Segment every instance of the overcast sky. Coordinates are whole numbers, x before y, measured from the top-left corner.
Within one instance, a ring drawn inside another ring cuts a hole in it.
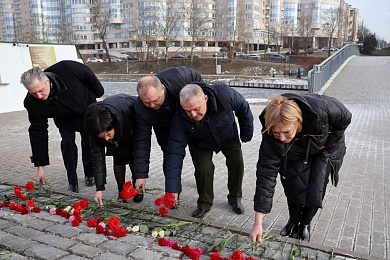
[[[347,0],[345,1],[353,7],[359,9],[359,25],[362,20],[364,22],[364,26],[371,30],[371,32],[376,34],[380,39],[384,39],[388,42],[390,42],[390,0]]]

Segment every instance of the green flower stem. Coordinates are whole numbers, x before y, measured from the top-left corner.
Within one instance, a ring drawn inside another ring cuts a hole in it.
[[[161,225],[150,226],[149,228],[159,228],[164,229],[172,227],[179,227],[192,224],[192,222],[188,222],[188,221],[186,222],[178,222],[174,223],[172,222],[167,224]]]

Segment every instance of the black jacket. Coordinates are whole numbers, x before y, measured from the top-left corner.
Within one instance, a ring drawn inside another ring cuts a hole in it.
[[[138,98],[135,105],[136,115],[135,153],[135,169],[134,178],[148,178],[151,146],[152,126],[155,130],[155,134],[158,135],[159,144],[165,154],[166,144],[168,138],[174,112],[176,110],[177,102],[180,90],[186,85],[195,81],[202,81],[201,75],[195,70],[189,67],[183,66],[178,67],[172,67],[164,70],[154,75],[159,78],[161,82],[165,87],[165,95],[166,95],[164,103],[159,110],[154,110],[145,106],[142,101]],[[169,105],[167,102],[169,99]]]
[[[107,173],[106,170],[105,149],[107,146],[107,155],[114,156],[133,156],[133,144],[135,120],[134,103],[135,103],[136,97],[124,94],[119,94],[108,97],[104,100],[90,105],[85,112],[85,118],[91,116],[88,111],[94,106],[102,106],[107,107],[117,120],[118,124],[115,128],[115,135],[113,139],[108,141],[105,140],[96,136],[89,136],[90,140],[91,157],[93,164],[93,172],[95,180],[96,191],[105,190],[106,178]]]
[[[53,86],[54,91],[54,95],[50,98],[46,100],[39,100],[28,93],[24,101],[24,105],[27,110],[30,123],[29,131],[30,141],[33,156],[32,160],[35,166],[42,166],[49,165],[48,146],[48,118],[53,118],[55,123],[58,128],[71,131],[82,131],[83,127],[83,115],[85,110],[89,104],[96,102],[96,98],[102,96],[104,92],[103,87],[95,75],[89,67],[81,63],[73,61],[61,61],[47,68],[45,72]]]
[[[229,86],[222,84],[210,85],[198,82],[197,84],[201,86],[204,92],[208,97],[206,114],[202,120],[198,122],[188,117],[185,111],[180,107],[174,117],[168,142],[167,155],[166,192],[181,192],[181,174],[185,152],[185,148],[188,143],[203,150],[211,150],[217,153],[239,136],[235,116],[237,117],[240,128],[240,137],[242,142],[247,142],[251,140],[253,135],[253,116],[248,103],[241,94]]]
[[[349,110],[335,98],[313,94],[307,94],[301,95],[288,93],[283,95],[295,101],[299,106],[303,115],[302,131],[295,136],[288,144],[284,143],[265,132],[264,115],[265,109],[259,117],[263,127],[263,134],[257,166],[257,173],[256,192],[254,198],[254,208],[256,212],[269,213],[272,207],[272,203],[276,182],[276,178],[279,171],[286,198],[299,205],[309,207],[322,207],[322,201],[330,173],[332,182],[336,187],[338,180],[338,175],[346,150],[344,133],[351,121],[352,116]],[[323,145],[326,149],[320,149]]]

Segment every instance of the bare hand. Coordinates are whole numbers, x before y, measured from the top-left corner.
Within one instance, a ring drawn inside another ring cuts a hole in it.
[[[177,205],[179,201],[178,200],[178,193],[173,193],[174,197],[175,206],[176,205]]]
[[[46,180],[45,175],[44,168],[43,166],[39,166],[37,167],[37,171],[36,178],[37,182],[43,185],[47,184],[46,183]]]
[[[138,190],[142,189],[142,193],[145,193],[146,187],[146,178],[139,178],[141,179],[136,179],[135,184],[135,188]]]
[[[103,203],[103,192],[101,191],[97,191],[94,197],[94,200],[100,204],[102,207]]]
[[[258,241],[258,242],[262,243],[262,236],[263,232],[262,225],[260,224],[254,224],[254,225],[250,233],[250,237],[252,242]]]

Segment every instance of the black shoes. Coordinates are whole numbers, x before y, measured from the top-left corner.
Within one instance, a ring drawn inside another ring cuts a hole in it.
[[[195,218],[203,218],[204,216],[209,210],[205,210],[200,208],[197,208],[192,214],[191,216]]]
[[[302,241],[306,241],[309,242],[310,240],[310,225],[299,225],[299,227],[298,238],[302,240]]]
[[[142,201],[144,197],[144,194],[143,193],[139,193],[133,198],[133,202],[138,203]]]
[[[67,191],[69,192],[73,192],[78,193],[79,191],[78,185],[75,185],[69,184]]]
[[[229,202],[230,206],[231,205],[234,212],[239,215],[244,213],[245,210],[242,204],[240,203],[242,202],[232,202],[234,203]]]
[[[87,177],[86,175],[85,180],[85,185],[89,187],[93,186],[95,184],[94,177]]]
[[[285,236],[289,236],[295,233],[297,233],[297,231],[293,232],[293,230],[297,230],[298,226],[298,224],[293,222],[292,223],[290,219],[289,220],[282,230],[281,229],[280,235]]]
[[[283,229],[281,230],[280,235],[285,236],[290,236],[288,237],[299,239],[303,241],[310,241],[310,225],[303,225],[292,222],[289,218],[289,220]]]

